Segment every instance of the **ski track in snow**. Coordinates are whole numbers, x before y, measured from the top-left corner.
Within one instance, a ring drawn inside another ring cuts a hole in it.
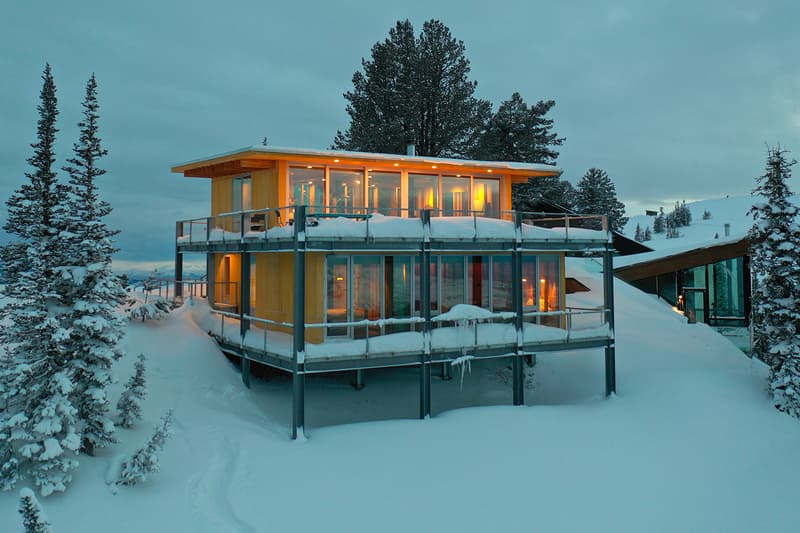
[[[196,516],[205,516],[209,522],[208,531],[224,531],[231,530],[231,524],[235,525],[234,531],[250,533],[257,533],[257,529],[239,516],[233,504],[231,493],[234,479],[238,476],[240,461],[241,447],[229,438],[220,436],[219,431],[209,430],[209,437],[218,441],[214,451],[203,471],[190,478],[187,483],[187,491],[193,511]]]

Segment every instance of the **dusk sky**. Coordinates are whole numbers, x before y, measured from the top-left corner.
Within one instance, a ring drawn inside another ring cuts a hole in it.
[[[420,1],[260,2],[158,1],[117,2],[80,0],[73,2],[7,2],[3,9],[4,28],[0,36],[0,196],[4,199],[22,183],[35,137],[36,108],[44,63],[52,64],[60,100],[58,167],[71,155],[85,82],[93,71],[97,75],[101,108],[101,134],[109,151],[100,192],[115,207],[109,223],[120,229],[118,258],[128,261],[170,261],[174,252],[174,221],[209,214],[209,180],[184,178],[169,172],[170,165],[253,144],[268,136],[271,145],[327,149],[336,132],[349,124],[342,93],[351,88],[351,76],[376,41],[383,40],[398,19],[410,19],[418,32],[425,20],[439,18],[465,45],[478,95],[497,105],[517,90],[527,102],[554,98],[555,132],[567,138],[558,161],[565,178],[575,183],[590,166],[608,171],[630,215],[676,201],[748,194],[764,165],[766,144],[780,143],[797,157],[800,152],[800,6],[796,1],[745,1],[549,2],[444,2]]]

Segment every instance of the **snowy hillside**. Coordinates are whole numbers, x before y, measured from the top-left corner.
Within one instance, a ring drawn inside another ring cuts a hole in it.
[[[417,411],[417,369],[367,372],[367,387],[358,392],[349,386],[349,376],[309,378],[307,388],[307,441],[288,439],[291,397],[290,379],[271,372],[245,390],[235,367],[223,357],[209,337],[195,326],[186,307],[158,323],[132,323],[126,345],[128,354],[116,371],[124,383],[140,350],[147,354],[150,396],[145,405],[146,420],[133,430],[120,430],[122,445],[96,458],[85,458],[69,492],[42,500],[56,532],[237,531],[792,531],[800,521],[796,482],[800,475],[800,422],[774,411],[765,392],[766,367],[745,357],[732,344],[702,324],[691,325],[651,297],[617,281],[617,397],[604,399],[603,350],[539,355],[533,391],[526,391],[527,407],[511,407],[510,373],[496,362],[472,362],[472,372],[447,382],[434,379],[432,395],[434,418],[423,421],[413,419]],[[175,408],[175,432],[162,455],[162,471],[145,484],[112,494],[103,480],[117,453],[127,452],[142,444],[160,415],[169,408]],[[594,290],[574,295],[571,305],[596,305],[601,285],[597,265],[587,259],[569,263],[569,272]],[[0,495],[0,530],[18,530],[17,493]]]
[[[724,225],[730,224],[730,239],[738,239],[746,235],[753,223],[753,219],[748,213],[753,204],[754,198],[750,196],[740,196],[724,198],[704,200],[686,204],[692,214],[692,221],[690,226],[678,228],[682,237],[667,240],[665,233],[653,234],[653,239],[643,243],[656,251],[688,249],[699,245],[715,241],[715,234],[720,239],[725,239]],[[630,216],[624,231],[626,236],[633,237],[637,223],[643,230],[648,226],[652,229],[655,217],[642,215]],[[665,215],[673,209],[674,205],[664,205]],[[703,221],[703,214],[706,210],[711,213],[711,218]],[[793,201],[797,202],[800,198],[795,197]]]

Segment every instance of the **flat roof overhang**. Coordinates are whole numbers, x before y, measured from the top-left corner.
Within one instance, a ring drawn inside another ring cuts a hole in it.
[[[296,162],[306,164],[354,166],[366,166],[371,165],[430,173],[434,171],[438,173],[448,172],[487,175],[495,172],[510,177],[512,183],[523,183],[532,177],[559,176],[563,173],[560,168],[549,165],[516,162],[484,161],[374,153],[268,147],[246,147],[240,149],[176,165],[171,168],[172,173],[181,173],[186,177],[201,177],[206,178],[231,175],[275,167],[276,161]]]
[[[696,267],[725,260],[748,255],[749,251],[749,239],[745,237],[737,241],[724,243],[694,249],[629,265],[614,268],[614,276],[624,281],[629,282]]]

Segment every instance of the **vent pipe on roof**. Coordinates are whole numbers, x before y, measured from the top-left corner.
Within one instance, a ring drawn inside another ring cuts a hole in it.
[[[724,226],[724,235],[727,237],[731,236],[730,235],[730,223],[725,223]]]
[[[415,143],[411,142],[407,143],[407,155],[410,156],[415,156],[416,154]]]

